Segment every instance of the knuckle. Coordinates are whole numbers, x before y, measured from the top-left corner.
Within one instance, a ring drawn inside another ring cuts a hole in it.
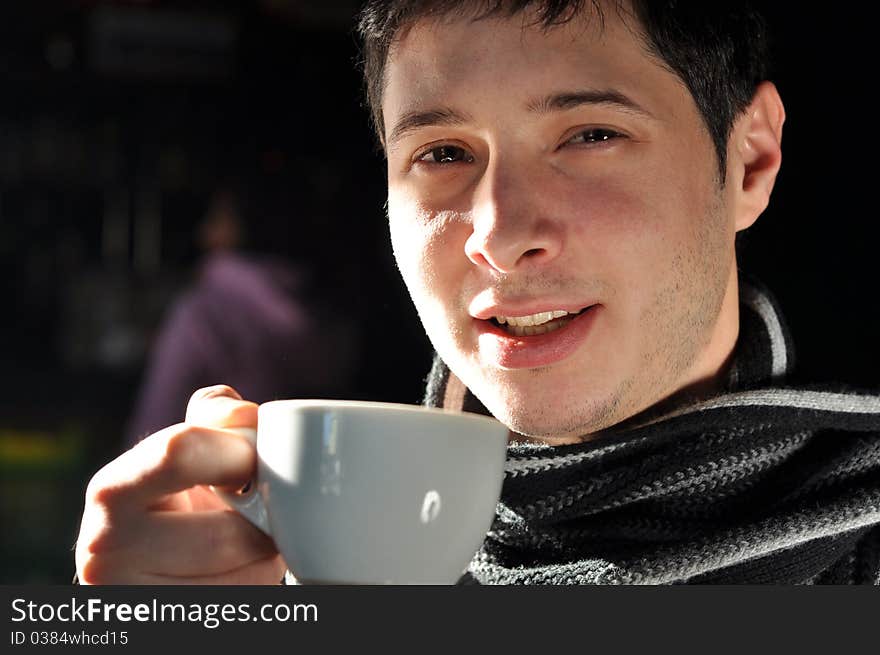
[[[202,455],[204,448],[204,441],[198,428],[185,424],[180,424],[169,436],[165,446],[164,459],[162,469],[172,476],[189,469]]]
[[[112,538],[111,531],[107,523],[98,512],[87,510],[83,518],[83,523],[76,543],[75,554],[75,560],[78,577],[81,582],[87,584],[99,584],[107,579],[109,572],[108,568],[109,554],[112,549],[110,542]]]
[[[124,488],[116,479],[117,459],[103,466],[89,481],[86,488],[86,505],[95,505],[106,508],[112,507],[123,494]]]
[[[112,581],[113,573],[113,568],[109,558],[92,555],[84,558],[78,566],[78,577],[80,582],[84,584],[95,585],[107,584]]]
[[[117,505],[122,493],[122,488],[117,485],[112,486],[102,486],[98,488],[91,493],[90,500],[92,504],[99,506],[103,508],[110,509]]]
[[[104,483],[102,474],[103,468],[93,475],[87,484],[85,493],[86,505],[96,502],[99,502],[98,497],[104,488]]]
[[[111,530],[106,525],[96,526],[92,531],[81,533],[77,543],[77,553],[79,557],[89,560],[95,557],[100,556],[112,550],[111,544],[112,538]]]
[[[121,530],[121,520],[111,512],[105,499],[86,504],[81,521],[79,533],[76,544],[76,557],[89,556],[107,551],[112,549],[111,543]],[[102,488],[97,494],[105,493]]]

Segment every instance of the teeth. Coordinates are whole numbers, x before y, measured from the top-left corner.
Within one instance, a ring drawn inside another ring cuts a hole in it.
[[[553,310],[555,311],[543,312],[531,315],[515,317],[496,316],[495,319],[501,324],[507,324],[513,327],[525,327],[538,326],[560,317],[566,316],[568,312],[561,310]]]
[[[573,319],[564,320],[546,324],[534,326],[511,326],[506,330],[515,336],[527,336],[545,334],[557,330],[565,325]]]

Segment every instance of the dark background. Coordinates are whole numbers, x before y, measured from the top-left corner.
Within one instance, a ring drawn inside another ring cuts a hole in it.
[[[392,261],[384,217],[384,162],[376,150],[361,96],[352,19],[358,1],[267,0],[248,3],[71,1],[67,2],[6,2],[0,5],[0,356],[0,582],[67,582],[73,570],[72,552],[87,478],[121,448],[123,431],[155,332],[170,301],[191,278],[198,255],[191,235],[217,182],[232,171],[288,175],[302,200],[290,211],[290,223],[310,237],[293,244],[295,253],[333,281],[339,302],[355,308],[365,339],[354,384],[337,391],[340,397],[418,403],[431,352]],[[874,157],[878,140],[870,97],[875,76],[870,22],[850,15],[800,16],[767,2],[774,36],[775,79],[787,108],[783,165],[771,206],[751,230],[741,253],[741,267],[756,274],[779,296],[796,343],[801,377],[812,382],[834,381],[876,390],[880,320],[876,297]]]

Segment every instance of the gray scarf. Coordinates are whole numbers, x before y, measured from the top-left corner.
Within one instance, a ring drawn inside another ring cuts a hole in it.
[[[557,447],[516,443],[509,447],[505,481],[493,526],[461,582],[491,584],[804,584],[880,584],[880,395],[840,390],[792,387],[786,383],[794,366],[790,340],[774,299],[758,284],[741,281],[741,333],[724,393],[618,430],[588,443]],[[428,378],[425,404],[489,413],[437,357]]]

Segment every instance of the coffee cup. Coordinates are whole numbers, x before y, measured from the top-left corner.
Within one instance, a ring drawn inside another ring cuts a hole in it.
[[[495,419],[479,415],[391,403],[319,400],[281,400],[264,403],[258,409],[258,430],[239,430],[255,442],[258,460],[256,479],[237,494],[215,489],[234,509],[273,538],[294,577],[302,584],[453,584],[460,578],[490,528],[503,481],[508,429]]]

